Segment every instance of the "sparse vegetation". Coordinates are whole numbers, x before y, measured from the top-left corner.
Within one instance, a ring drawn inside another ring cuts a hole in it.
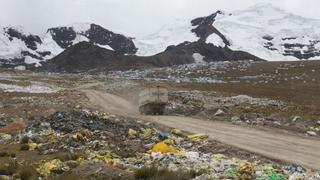
[[[23,151],[28,151],[29,149],[29,145],[27,144],[21,144],[20,146],[20,150]]]
[[[21,139],[21,144],[28,144],[29,140],[29,137],[27,136],[23,136]]]
[[[6,151],[0,151],[0,157],[5,157],[9,156],[9,153]]]
[[[24,164],[21,168],[20,166],[18,173],[21,179],[22,180],[34,180],[38,179],[38,175],[39,176],[37,171],[36,170],[32,165]]]
[[[73,160],[77,160],[78,158],[85,157],[85,154],[80,152],[76,152],[78,153],[62,153],[55,155],[55,158],[53,159],[58,159],[64,162],[67,161]]]
[[[187,180],[191,179],[195,177],[195,173],[191,171],[170,171],[169,169],[161,168],[154,166],[150,166],[152,167],[146,167],[139,169],[135,171],[135,179],[138,180]]]
[[[14,174],[17,170],[18,169],[18,165],[17,161],[11,158],[5,158],[7,159],[2,159],[2,162],[0,164],[0,174],[5,175],[10,175]]]

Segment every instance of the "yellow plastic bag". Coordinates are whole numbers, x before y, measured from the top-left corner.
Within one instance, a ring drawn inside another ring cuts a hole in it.
[[[144,129],[146,128],[141,128],[142,133],[140,137],[143,139],[149,139],[153,137],[151,136],[154,136],[157,132],[157,130],[153,128],[152,129],[150,128]]]
[[[109,118],[108,114],[104,113],[101,113],[103,114],[99,117],[104,120],[108,120]]]
[[[237,169],[237,175],[239,179],[255,179],[255,165],[249,162],[244,162],[240,164]]]
[[[175,153],[179,151],[175,148],[175,147],[167,145],[167,144],[163,142],[158,142],[160,143],[155,144],[152,149],[147,152],[151,153],[154,152],[169,153]]]
[[[176,139],[172,137],[172,138],[167,139],[162,142],[166,143],[168,145],[174,145],[175,143],[175,141]]]
[[[171,133],[177,135],[178,136],[182,136],[183,135],[181,130],[179,129],[173,129],[172,128]]]
[[[4,133],[0,133],[0,139],[9,140],[13,139],[11,138],[13,137],[9,134]]]
[[[29,146],[29,150],[31,151],[35,150],[38,146],[38,144],[34,143],[30,143],[28,144]]]
[[[52,171],[56,170],[61,169],[63,165],[62,161],[58,159],[54,159],[54,160],[48,162],[44,162],[38,166],[40,167],[36,169],[38,170],[37,171],[43,176],[48,177],[51,173]]]
[[[187,140],[197,142],[201,142],[205,141],[208,137],[208,135],[206,134],[200,133],[202,134],[196,134],[187,136]]]
[[[133,130],[134,129],[129,129],[128,133],[129,137],[134,138],[138,137],[137,136],[137,131]]]

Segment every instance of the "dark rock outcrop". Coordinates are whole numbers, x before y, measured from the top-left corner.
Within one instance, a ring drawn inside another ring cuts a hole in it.
[[[177,64],[183,64],[192,63],[194,62],[193,55],[194,53],[198,53],[204,56],[204,61],[208,62],[221,61],[233,61],[246,60],[263,61],[263,60],[257,57],[246,52],[240,51],[234,51],[228,48],[227,46],[222,48],[223,47],[219,47],[212,45],[214,44],[209,44],[201,42],[186,42],[176,46],[169,46],[166,50],[166,51],[155,56],[156,57],[163,54],[168,54],[172,57],[172,61],[179,60],[179,62],[174,63]]]
[[[102,48],[93,44],[89,42],[81,42],[77,44],[68,48],[63,52],[52,59],[44,63],[40,70],[42,71],[57,72],[67,72],[72,73],[89,72],[93,73],[106,71],[111,70],[122,70],[143,68],[148,67],[152,67],[153,65],[147,62],[145,58],[129,55],[123,55],[107,49]]]
[[[112,48],[117,52],[121,54],[135,54],[138,50],[132,40],[132,38],[127,37],[123,35],[114,33],[100,26],[95,24],[91,24],[91,28],[87,31],[85,35],[90,41],[91,42],[103,45],[108,45]]]
[[[210,35],[214,33],[218,35],[223,41],[225,45],[229,46],[230,44],[230,43],[223,34],[214,27],[213,23],[215,22],[215,18],[220,14],[224,14],[220,11],[217,11],[217,12],[210,15],[206,17],[203,17],[197,18],[191,21],[192,26],[196,26],[195,28],[191,30],[194,33],[200,38],[199,41],[201,42],[205,42],[207,38]]]
[[[12,41],[14,37],[15,38],[22,40],[26,45],[29,48],[33,50],[36,50],[37,48],[37,43],[41,44],[42,42],[40,37],[35,35],[26,35],[19,31],[10,27],[4,29],[5,31],[9,36],[10,41]]]
[[[62,48],[65,49],[69,47],[73,44],[73,40],[75,40],[76,36],[76,32],[74,31],[72,27],[59,27],[55,28],[51,28],[46,31],[52,35],[52,39]]]
[[[98,25],[94,24],[90,24],[90,28],[87,30],[83,32],[76,32],[76,30],[72,27],[58,27],[49,29],[48,31],[52,36],[54,41],[56,41],[59,46],[64,49],[65,49],[73,45],[75,39],[76,39],[77,35],[81,35],[87,37],[90,42],[101,45],[108,45],[118,53],[123,54],[134,54],[138,51],[134,44],[131,38],[125,36],[120,34],[117,34]]]

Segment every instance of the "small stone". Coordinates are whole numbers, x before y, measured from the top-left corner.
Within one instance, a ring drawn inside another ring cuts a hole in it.
[[[50,123],[46,122],[41,122],[40,127],[46,128],[50,128]]]
[[[303,118],[299,116],[295,116],[292,120],[292,122],[301,121],[302,119]]]
[[[307,135],[312,136],[317,136],[317,133],[313,131],[307,131],[307,133],[306,131]]]
[[[240,120],[236,121],[231,122],[236,125],[239,125],[244,123]]]
[[[224,114],[225,112],[222,110],[221,109],[217,110],[217,112],[213,115],[216,116],[220,116]]]
[[[265,118],[261,117],[256,118],[257,121],[261,121],[261,122],[265,121]]]
[[[281,123],[277,121],[276,122],[272,122],[276,125],[277,125],[281,126]]]
[[[231,121],[239,121],[241,119],[239,117],[235,116],[234,115],[231,119]]]
[[[317,124],[320,125],[320,121],[317,121]]]

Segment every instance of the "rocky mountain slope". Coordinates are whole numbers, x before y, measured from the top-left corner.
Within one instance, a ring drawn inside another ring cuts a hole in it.
[[[120,54],[112,50],[107,49],[97,46],[92,43],[88,42],[81,42],[68,48],[60,54],[43,64],[41,68],[42,71],[57,72],[69,72],[73,73],[86,72],[100,72],[104,70],[119,70],[135,68],[144,67],[152,67],[152,65],[135,56],[127,55]]]
[[[46,33],[42,37],[28,33],[20,27],[7,27],[0,30],[0,66],[17,66],[21,65],[28,66],[33,66],[37,67],[41,66],[41,62],[44,62],[54,57],[65,50],[67,48],[83,41],[88,41],[96,45],[116,52],[122,54],[135,54],[137,50],[131,38],[120,34],[115,33],[95,24],[73,24],[73,25],[62,27],[49,28]]]
[[[95,45],[94,43],[86,42],[81,42],[70,47],[52,59],[42,63],[42,67],[37,69],[41,71],[54,72],[83,73],[85,72],[94,74],[109,71],[143,69],[153,67],[170,67],[168,66],[196,63],[204,63],[207,58],[196,52],[200,52],[203,54],[208,54],[208,57],[217,57],[221,59],[240,60],[245,59],[262,60],[245,52],[237,51],[233,51],[226,47],[224,48],[220,48],[209,44],[194,42],[196,43],[184,43],[177,46],[170,46],[163,52],[156,55],[150,56],[123,55],[111,50],[106,49]]]
[[[142,60],[152,60],[146,64],[152,64],[156,66],[167,66],[187,63],[200,62],[250,60],[288,60],[311,59],[320,59],[320,34],[316,32],[320,27],[320,20],[313,19],[309,19],[294,15],[268,4],[254,6],[242,11],[237,11],[230,13],[219,11],[205,17],[196,18],[192,20],[178,20],[170,24],[164,26],[158,31],[152,34],[141,37],[136,37],[132,38],[127,36],[115,33],[100,26],[95,24],[75,24],[68,26],[51,28],[42,36],[30,34],[18,27],[6,27],[0,30],[0,66],[8,67],[29,68],[39,67],[43,64],[77,43],[85,41],[110,51],[117,55],[113,60],[126,59],[131,60],[131,58]],[[61,59],[60,65],[68,59],[61,60],[62,57],[71,58],[67,56],[60,56],[50,63],[57,62],[57,59]],[[74,47],[72,55],[78,53],[83,54],[83,52],[76,52]],[[89,53],[85,57],[92,59],[88,50],[85,52]],[[125,56],[127,55],[137,55],[135,56]]]

